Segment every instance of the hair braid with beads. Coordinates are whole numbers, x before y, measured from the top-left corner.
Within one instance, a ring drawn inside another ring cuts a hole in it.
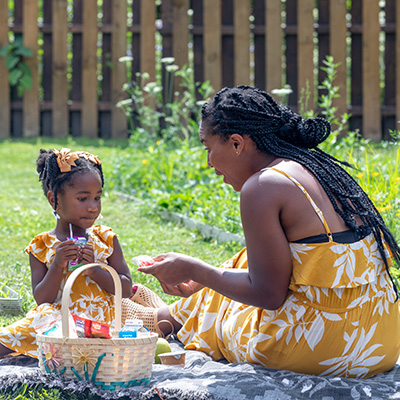
[[[57,162],[57,155],[51,150],[40,149],[40,153],[37,159],[37,171],[39,175],[39,181],[41,181],[44,194],[46,197],[49,190],[53,191],[55,200],[54,209],[57,207],[57,194],[62,190],[64,186],[71,182],[72,177],[80,173],[90,171],[95,171],[99,174],[102,184],[102,188],[104,185],[104,178],[101,164],[96,164],[84,157],[80,157],[75,160],[75,166],[71,166],[71,171],[67,172],[61,172]]]
[[[253,140],[260,151],[279,157],[290,159],[299,163],[309,170],[317,179],[327,194],[335,210],[341,217],[349,229],[360,235],[364,235],[366,228],[371,230],[377,242],[380,253],[389,272],[386,256],[383,244],[383,238],[387,243],[395,259],[400,262],[400,249],[397,242],[368,196],[357,183],[339,164],[350,166],[347,162],[341,162],[317,147],[328,137],[331,131],[330,123],[322,118],[304,119],[299,115],[294,113],[289,107],[280,105],[267,93],[251,86],[242,85],[232,88],[225,88],[218,92],[210,102],[204,104],[201,112],[202,120],[210,129],[212,135],[217,134],[226,140],[234,133],[248,136]],[[363,225],[357,227],[355,214],[361,219]],[[396,287],[392,279],[394,288],[397,294]]]

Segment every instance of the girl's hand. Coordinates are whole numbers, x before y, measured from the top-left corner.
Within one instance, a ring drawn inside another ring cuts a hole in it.
[[[55,253],[55,257],[52,265],[63,269],[67,267],[68,262],[76,259],[78,255],[79,247],[75,245],[73,240],[67,240],[60,243],[57,247]]]
[[[80,260],[83,264],[87,264],[94,263],[95,261],[94,253],[93,248],[87,245],[86,246],[80,247],[78,256]],[[83,272],[84,275],[90,276],[95,272],[96,268],[91,268]]]

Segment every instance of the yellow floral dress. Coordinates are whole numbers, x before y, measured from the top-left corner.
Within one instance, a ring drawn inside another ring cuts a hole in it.
[[[400,312],[393,287],[372,232],[359,240],[348,243],[335,242],[323,215],[306,191],[296,180],[282,171],[276,170],[291,179],[306,195],[326,229],[326,241],[318,243],[290,243],[292,258],[292,275],[286,300],[280,308],[272,311],[242,304],[221,295],[210,289],[205,288],[186,299],[181,299],[170,306],[171,315],[183,325],[178,334],[186,349],[197,349],[210,355],[216,360],[224,358],[231,362],[248,362],[262,365],[272,368],[317,375],[365,378],[391,369],[398,359],[400,350]],[[225,268],[247,269],[247,256],[245,248],[220,267]],[[388,264],[392,264],[387,251]]]
[[[66,281],[72,272],[65,269],[55,303],[44,303],[29,311],[26,317],[5,328],[0,328],[0,343],[9,348],[26,355],[37,358],[36,330],[47,321],[57,318],[60,314],[62,294]],[[114,317],[114,297],[104,290],[88,276],[80,274],[74,282],[70,297],[70,312],[79,315],[85,314],[87,318],[113,325]],[[95,262],[101,262],[107,264],[107,260],[113,252],[113,239],[116,235],[110,227],[95,225],[88,230],[88,239],[87,244],[93,248],[94,252]],[[37,235],[24,251],[31,253],[49,268],[54,258],[56,249],[60,242],[53,234],[47,232]]]

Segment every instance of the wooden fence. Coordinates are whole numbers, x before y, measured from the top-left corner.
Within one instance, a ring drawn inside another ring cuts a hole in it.
[[[13,0],[0,0],[0,49],[12,38],[22,35],[25,46],[33,50],[35,56],[25,60],[32,72],[33,87],[20,98],[9,84],[4,59],[0,58],[0,138],[45,136],[62,137],[66,135],[111,138],[127,137],[127,123],[125,115],[115,104],[124,97],[122,86],[126,80],[126,64],[117,61],[129,52],[133,55],[132,73],[147,72],[154,81],[156,74],[157,50],[165,57],[174,57],[179,67],[192,61],[195,82],[209,80],[214,89],[239,84],[252,84],[268,91],[289,84],[293,90],[287,103],[297,109],[301,91],[307,84],[311,92],[316,95],[324,74],[319,68],[326,55],[332,55],[339,65],[335,83],[339,88],[340,97],[334,101],[340,113],[350,112],[350,129],[359,129],[363,136],[375,140],[388,137],[389,131],[397,129],[400,116],[400,0],[285,0],[101,0]],[[158,50],[156,36],[161,38],[162,50]],[[309,104],[314,107],[315,96]]]

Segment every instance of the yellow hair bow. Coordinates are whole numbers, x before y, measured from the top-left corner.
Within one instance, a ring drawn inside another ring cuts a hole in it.
[[[95,164],[102,164],[98,157],[90,153],[82,151],[72,152],[67,148],[63,148],[59,151],[53,150],[57,157],[57,162],[61,172],[67,172],[71,171],[71,166],[76,166],[75,162],[79,157],[83,157],[87,159]]]

